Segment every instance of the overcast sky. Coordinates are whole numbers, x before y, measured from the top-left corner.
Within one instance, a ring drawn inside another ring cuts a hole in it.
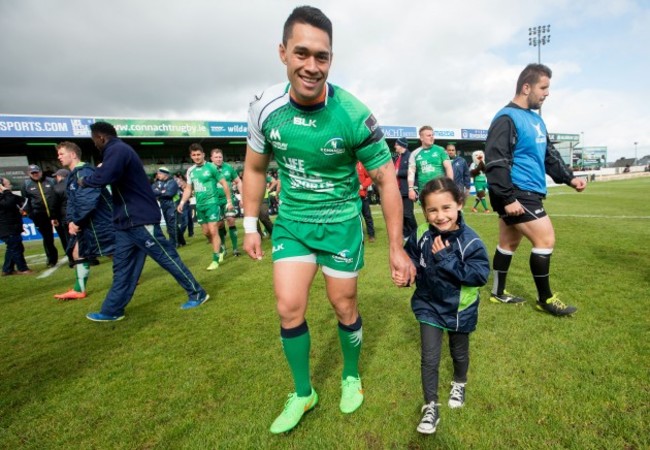
[[[538,49],[528,45],[528,27],[551,24],[551,42],[541,48],[541,60],[553,70],[550,96],[542,111],[550,133],[583,133],[586,146],[607,145],[610,160],[634,156],[634,141],[638,142],[638,157],[650,153],[650,0],[470,0],[453,2],[428,0],[384,1],[330,1],[311,1],[332,19],[334,27],[333,49],[334,57],[329,80],[352,92],[370,107],[381,124],[487,129],[495,112],[513,98],[516,78],[527,62],[537,62]],[[254,94],[287,78],[277,54],[283,22],[297,3],[283,0],[150,0],[0,0],[0,113],[15,114],[245,121],[248,104]]]

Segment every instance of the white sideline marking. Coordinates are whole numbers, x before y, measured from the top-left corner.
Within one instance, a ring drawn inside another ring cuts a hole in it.
[[[59,260],[55,266],[46,270],[35,278],[40,279],[48,277],[54,273],[58,268],[65,264],[67,264],[67,258],[63,258]]]
[[[579,218],[611,219],[631,219],[650,220],[650,216],[615,215],[591,214],[554,214],[552,213],[548,215],[552,219],[556,217]],[[480,212],[475,214],[465,213],[465,217],[475,217],[496,218],[496,214],[492,212],[488,214]],[[382,215],[381,210],[372,210],[372,216],[378,216]],[[422,215],[422,211],[418,209],[419,210],[414,210],[415,214]]]

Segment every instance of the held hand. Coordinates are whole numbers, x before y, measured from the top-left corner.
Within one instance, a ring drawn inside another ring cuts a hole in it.
[[[244,238],[243,248],[246,253],[253,259],[257,260],[261,260],[264,255],[261,245],[261,237],[259,233],[256,232],[252,233],[245,233]]]
[[[580,177],[576,177],[571,180],[571,186],[578,192],[582,192],[587,186],[587,182],[584,178]]]
[[[59,226],[59,221],[57,219],[53,219],[51,220],[52,226],[56,227]]]
[[[397,251],[390,251],[389,258],[389,262],[392,280],[395,285],[399,287],[404,287],[409,286],[414,283],[416,274],[416,269],[412,262],[402,247]]]
[[[234,208],[233,204],[229,201],[228,203],[227,201],[226,209],[231,211],[235,209]]]
[[[415,191],[416,190],[410,189],[408,195],[410,200],[414,201],[413,202],[417,201],[417,195]]]
[[[521,204],[516,199],[514,203],[509,204],[504,207],[507,216],[516,216],[523,215],[525,212]]]
[[[432,247],[432,253],[435,254],[447,247],[449,246],[449,242],[443,242],[442,237],[437,235],[433,242]]]

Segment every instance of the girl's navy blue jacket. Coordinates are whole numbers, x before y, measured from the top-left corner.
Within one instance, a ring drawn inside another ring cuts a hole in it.
[[[468,333],[475,330],[478,318],[479,288],[486,284],[490,270],[488,256],[484,245],[476,232],[465,224],[461,213],[459,213],[459,229],[442,235],[443,242],[448,242],[449,246],[434,255],[432,251],[433,239],[442,234],[434,227],[424,222],[409,238],[405,245],[405,250],[417,268],[416,288],[411,301],[412,309],[418,321],[451,331]]]

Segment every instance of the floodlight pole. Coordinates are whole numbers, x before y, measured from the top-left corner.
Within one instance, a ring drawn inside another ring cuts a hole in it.
[[[635,141],[634,143],[635,153],[635,161],[634,163],[636,166],[637,162],[637,148],[638,142]]]
[[[550,24],[542,26],[529,27],[529,46],[537,47],[538,51],[538,64],[541,64],[541,46],[550,43]],[[539,113],[541,117],[542,114],[542,109],[540,106]]]

